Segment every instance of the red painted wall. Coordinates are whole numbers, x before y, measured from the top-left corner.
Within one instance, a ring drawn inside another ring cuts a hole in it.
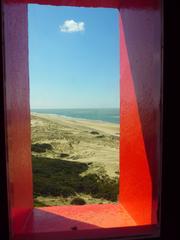
[[[29,212],[33,205],[32,196],[33,198],[32,189],[32,175],[31,158],[30,125],[29,102],[29,93],[28,70],[28,38],[27,33],[28,29],[27,20],[27,5],[21,4],[15,5],[4,5],[4,29],[5,51],[5,80],[6,110],[7,132],[7,148],[9,171],[9,180],[10,184],[9,188],[10,196],[11,215],[10,217],[12,221],[14,233],[16,233],[20,231]]]
[[[148,1],[142,5],[142,1],[134,1],[130,0],[122,1],[85,1],[81,0],[68,2],[59,0],[51,2],[53,4],[66,5],[78,5],[98,7],[100,6],[111,7],[121,6],[120,34],[121,90],[121,103],[120,116],[121,126],[120,149],[120,201],[123,206],[139,225],[157,222],[157,214],[158,198],[160,183],[160,141],[161,87],[161,30],[160,7],[157,0]],[[30,144],[29,86],[28,79],[28,44],[27,5],[19,2],[29,2],[25,0],[20,1],[16,4],[4,3],[5,61],[6,68],[5,74],[7,121],[7,138],[8,136],[7,149],[9,162],[10,200],[12,225],[14,233],[20,232],[33,206],[31,153]],[[46,3],[49,5],[50,1],[34,1],[30,2]]]
[[[103,0],[105,1],[99,0],[63,0],[6,0],[6,2],[15,3],[30,3],[51,5],[64,6],[88,7],[98,7],[119,8],[120,4],[120,1],[118,0]]]
[[[161,85],[161,30],[160,5],[158,8],[158,1],[152,1],[152,6],[142,6],[141,1],[135,7],[125,6],[120,10],[120,62],[121,80],[120,95],[121,99],[120,112],[121,134],[120,141],[120,201],[126,209],[133,217],[138,224],[157,223],[157,218],[158,196],[160,184],[160,173],[159,169],[160,163],[160,141]]]

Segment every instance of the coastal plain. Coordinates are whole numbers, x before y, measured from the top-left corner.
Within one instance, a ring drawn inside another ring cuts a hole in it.
[[[107,122],[70,118],[52,114],[42,114],[33,112],[31,115],[32,160],[33,168],[34,194],[35,206],[67,205],[70,204],[83,204],[116,202],[118,197],[119,163],[119,147],[120,129],[119,124],[111,123]]]

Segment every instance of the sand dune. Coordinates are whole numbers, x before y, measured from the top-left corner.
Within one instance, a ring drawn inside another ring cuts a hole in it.
[[[118,176],[119,172],[119,125],[117,124],[98,121],[85,120],[72,118],[68,118],[60,116],[47,114],[32,113],[31,123],[32,127],[32,143],[48,143],[52,145],[53,151],[46,151],[43,155],[54,158],[64,156],[66,160],[90,163],[91,167],[88,171],[94,172],[101,171],[106,171],[109,176],[112,177]]]

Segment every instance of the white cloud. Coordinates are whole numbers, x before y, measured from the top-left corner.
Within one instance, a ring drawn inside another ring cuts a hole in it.
[[[77,22],[73,20],[68,20],[64,21],[63,25],[60,25],[60,31],[63,32],[71,33],[72,32],[81,32],[85,31],[85,23],[83,22]]]

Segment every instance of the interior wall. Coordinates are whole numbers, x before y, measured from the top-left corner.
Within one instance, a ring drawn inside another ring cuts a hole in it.
[[[120,139],[120,201],[123,205],[132,215],[137,223],[142,224],[157,223],[158,219],[158,202],[160,190],[161,139],[161,87],[162,83],[161,74],[161,11],[160,1],[151,1],[151,5],[146,6],[140,4],[130,7],[130,4],[121,8],[120,13],[120,44],[121,78],[120,94],[121,98],[120,113],[121,132]]]
[[[157,218],[159,186],[160,178],[159,174],[160,158],[160,137],[161,91],[161,17],[159,1],[148,1],[148,5],[137,4],[142,1],[136,1],[135,5],[131,6],[132,2],[127,0],[125,6],[123,1],[108,1],[107,5],[121,3],[122,7],[120,13],[121,18],[120,23],[120,32],[121,36],[120,43],[121,81],[120,95],[121,99],[120,119],[121,123],[120,150],[120,200],[123,205],[133,217],[138,224],[157,223]],[[5,67],[5,87],[7,118],[7,138],[10,190],[11,219],[17,219],[13,222],[13,228],[15,233],[20,231],[26,218],[33,206],[32,178],[30,130],[29,88],[28,69],[28,36],[27,13],[27,5],[19,2],[30,2],[28,1],[13,1],[19,4],[12,4],[12,2],[4,4],[4,13]],[[73,4],[85,3],[80,1],[73,1]],[[60,2],[67,5],[67,1]],[[93,1],[87,1],[89,5]],[[48,4],[50,1],[44,1]]]
[[[31,155],[30,126],[29,88],[28,63],[28,33],[27,10],[27,4],[4,4],[4,20],[5,62],[5,104],[6,114],[7,136],[7,146],[9,178],[10,207],[11,205],[10,213],[13,229],[13,234],[19,232],[23,226],[25,220],[33,206],[32,176]]]
[[[51,5],[62,6],[68,6],[85,7],[101,7],[106,8],[104,7],[113,8],[119,8],[121,0],[104,0],[106,1],[98,0],[6,0],[7,2],[14,3],[24,3],[41,4]]]

